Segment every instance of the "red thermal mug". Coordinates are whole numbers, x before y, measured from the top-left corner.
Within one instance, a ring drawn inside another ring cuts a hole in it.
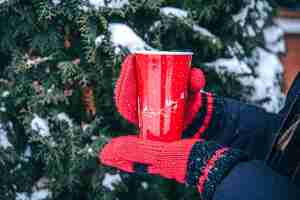
[[[181,135],[184,127],[184,113],[187,94],[189,76],[192,58],[192,53],[188,52],[174,52],[152,51],[140,51],[134,53],[135,64],[137,80],[137,89],[138,115],[140,134],[140,138],[168,142],[175,141],[181,139]]]

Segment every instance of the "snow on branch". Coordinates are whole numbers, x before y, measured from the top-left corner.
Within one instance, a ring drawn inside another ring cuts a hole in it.
[[[255,6],[255,0],[251,0],[251,2],[246,6],[237,14],[233,15],[232,18],[234,22],[239,22],[241,26],[244,26],[246,23],[246,19],[249,13],[249,10],[254,8]]]
[[[128,0],[89,0],[89,3],[95,7],[96,8],[104,7],[115,8],[122,8],[124,6],[129,4]]]
[[[278,26],[273,25],[264,29],[263,34],[264,32],[264,37],[266,44],[266,48],[270,51],[274,53],[284,53],[286,50],[284,38],[284,31]],[[300,32],[300,27],[299,29]],[[299,25],[300,26],[300,22]]]
[[[251,70],[249,66],[244,62],[239,60],[235,57],[231,58],[221,58],[216,60],[216,61],[208,63],[206,63],[206,66],[211,67],[215,67],[215,68],[217,72],[218,73],[230,72],[229,73],[240,75],[238,74],[246,74],[251,73]]]
[[[6,131],[4,126],[1,122],[0,124],[0,147],[4,148],[5,149],[9,148],[7,147],[12,147],[12,145],[9,141],[7,135],[7,131]]]
[[[254,68],[256,76],[238,76],[244,74],[251,73],[250,67],[244,62],[239,60],[235,57],[228,59],[219,59],[215,61],[210,63],[206,63],[206,66],[212,67],[220,74],[227,72],[231,73],[236,75],[241,84],[248,87],[249,86],[254,89],[252,95],[248,98],[253,102],[262,102],[261,106],[270,112],[278,112],[281,107],[283,102],[284,96],[281,90],[280,83],[278,80],[278,76],[283,73],[283,67],[277,55],[272,53],[268,52],[261,48],[257,48],[253,53],[258,57],[258,65]],[[270,101],[261,101],[266,98]]]
[[[139,36],[128,26],[126,24],[118,23],[110,23],[108,28],[111,33],[111,40],[117,50],[118,47],[126,48],[131,52],[143,50],[155,50],[149,45]],[[99,37],[95,40],[99,43]],[[103,36],[98,36],[101,37]]]
[[[63,121],[64,121],[69,125],[67,126],[71,127],[73,126],[73,122],[72,121],[68,115],[65,113],[64,112],[57,114],[57,116],[58,120]]]
[[[116,53],[118,53],[120,47],[128,49],[130,52],[146,50],[156,50],[149,45],[136,33],[128,25],[121,23],[109,23],[108,30],[110,31],[111,35],[111,41],[116,49]],[[182,19],[188,16],[187,11],[182,10],[177,8],[169,7],[164,7],[162,8],[161,9],[161,14],[166,15],[171,15]],[[194,31],[200,33],[205,36],[212,38],[215,40],[216,36],[206,29],[195,24],[193,26]],[[98,47],[106,37],[104,35],[100,35],[96,38],[95,42]],[[153,26],[157,26],[160,22],[158,21],[156,22],[155,22]],[[153,29],[153,27],[149,29]],[[101,5],[101,3],[98,4]]]
[[[183,19],[188,17],[188,12],[184,10],[178,8],[170,7],[163,7],[160,9],[160,13],[163,15],[168,16],[174,16]],[[216,36],[211,33],[211,32],[204,28],[199,26],[200,25],[193,24],[193,30],[196,32],[200,32],[202,35],[214,38],[216,38]]]
[[[10,0],[0,0],[0,4],[2,4],[8,2]]]
[[[45,137],[50,136],[50,132],[47,120],[43,119],[42,118],[35,114],[33,120],[31,122],[31,126],[32,130],[37,131],[40,136]]]
[[[184,10],[178,8],[170,7],[162,7],[160,10],[161,14],[166,15],[176,16],[176,17],[180,18],[184,18],[188,17],[188,12]]]
[[[111,190],[112,192],[115,188],[115,185],[119,184],[122,180],[119,174],[111,175],[113,174],[105,173],[105,176],[102,182],[102,185],[107,188]]]
[[[46,200],[51,198],[52,196],[52,192],[47,188],[48,186],[48,182],[49,182],[48,178],[44,177],[43,177],[39,179],[32,188],[32,192],[30,193],[24,192],[20,193],[16,193],[16,200]]]
[[[249,80],[249,85],[253,85],[255,89],[252,98],[253,101],[258,101],[267,97],[271,100],[263,103],[263,107],[268,111],[273,112],[278,112],[281,107],[283,102],[284,96],[281,90],[280,83],[278,80],[278,76],[283,73],[283,67],[279,59],[276,54],[270,53],[261,48],[257,48],[256,51],[259,57],[259,62],[256,68],[256,73],[258,74],[258,78],[252,78],[252,80]],[[242,80],[245,81],[247,80]]]

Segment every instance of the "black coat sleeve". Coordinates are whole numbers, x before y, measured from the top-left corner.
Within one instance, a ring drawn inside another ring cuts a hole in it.
[[[285,105],[278,114],[269,113],[256,106],[243,103],[232,99],[216,97],[216,101],[215,111],[220,114],[215,116],[216,126],[209,130],[207,137],[209,139],[215,140],[227,146],[241,149],[247,152],[253,159],[264,160],[267,156],[272,146],[275,139],[280,134],[278,131],[291,111],[295,116],[300,112],[300,103],[299,99],[300,91],[300,73],[298,73],[291,87],[288,92]],[[290,119],[290,123],[285,123],[288,125],[294,121]],[[293,111],[290,110],[293,106]]]
[[[295,200],[300,199],[300,193],[299,189],[295,185],[291,183],[287,177],[279,175],[261,161],[252,161],[248,162],[243,162],[235,166],[230,172],[217,187],[212,200],[284,200]]]
[[[300,73],[299,73],[293,83],[288,93],[285,105],[281,111],[277,114],[266,112],[263,108],[228,98],[213,96],[212,106],[209,104],[208,97],[209,97],[208,93],[203,92],[203,104],[193,122],[183,133],[183,138],[187,138],[192,137],[203,128],[203,125],[208,115],[208,107],[212,107],[213,109],[211,120],[209,120],[208,126],[201,133],[200,137],[204,139],[217,141],[217,142],[229,147],[241,149],[249,154],[251,158],[259,160],[265,160],[271,149],[276,137],[278,136],[280,127],[282,126],[292,107],[294,107],[292,112],[297,114],[300,113],[300,99],[295,106],[291,106],[294,104],[296,97],[300,95]]]
[[[223,102],[216,105],[215,109],[221,111],[216,118],[217,122],[214,128],[210,129],[207,135],[207,139],[214,140],[226,146],[243,150],[249,154],[251,158],[261,160],[265,159],[266,156],[270,149],[272,145],[273,140],[282,120],[281,114],[275,114],[266,112],[265,110],[256,106],[240,102],[232,99],[226,98],[220,98],[216,97],[216,101]]]

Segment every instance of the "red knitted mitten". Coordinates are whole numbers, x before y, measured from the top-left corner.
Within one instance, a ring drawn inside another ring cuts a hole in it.
[[[105,146],[101,153],[99,154],[99,158],[103,164],[115,167],[128,172],[143,172],[153,174],[157,174],[165,178],[174,179],[178,182],[197,186],[203,200],[207,200],[211,198],[216,187],[221,181],[229,170],[239,162],[246,159],[246,155],[239,151],[223,147],[213,142],[208,142],[203,140],[191,139],[186,139],[169,143],[147,140],[142,140],[135,136],[124,136],[112,140],[109,144]]]

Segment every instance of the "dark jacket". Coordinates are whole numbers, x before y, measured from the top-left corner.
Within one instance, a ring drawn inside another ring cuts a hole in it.
[[[279,114],[271,114],[256,106],[246,104],[226,98],[221,100],[222,104],[218,109],[222,110],[216,125],[218,131],[210,130],[207,139],[214,140],[227,146],[242,149],[250,155],[250,161],[241,163],[234,167],[218,187],[213,198],[215,200],[268,200],[270,199],[275,200],[284,199],[289,200],[300,199],[300,129],[297,122],[300,112],[300,97],[298,97],[300,92],[300,74],[298,74],[291,88],[288,93],[285,105]]]

